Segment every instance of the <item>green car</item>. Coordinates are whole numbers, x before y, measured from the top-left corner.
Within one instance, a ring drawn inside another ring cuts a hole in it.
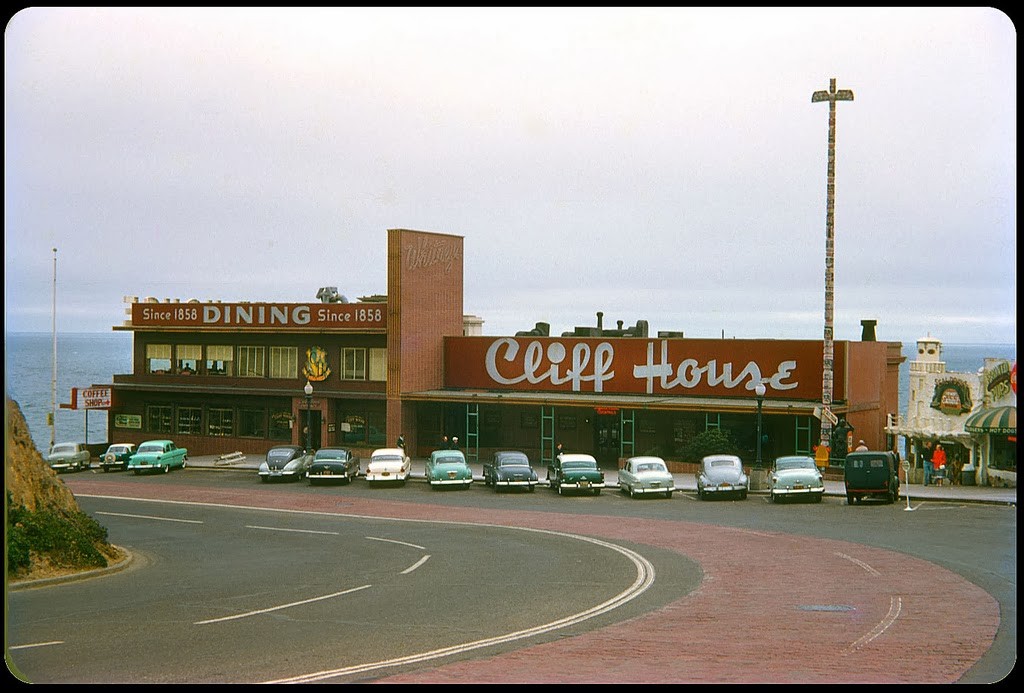
[[[135,454],[130,457],[126,469],[132,471],[137,475],[145,471],[161,471],[166,474],[174,467],[185,468],[187,456],[187,449],[177,447],[171,440],[153,440],[144,442],[139,445]]]
[[[426,463],[425,472],[428,483],[433,489],[449,486],[454,486],[467,489],[473,481],[473,475],[463,453],[458,450],[434,450]]]
[[[599,468],[595,458],[587,454],[575,454],[563,453],[556,456],[548,466],[547,470],[549,487],[555,490],[561,495],[568,490],[588,491],[599,496],[605,485],[604,473]]]

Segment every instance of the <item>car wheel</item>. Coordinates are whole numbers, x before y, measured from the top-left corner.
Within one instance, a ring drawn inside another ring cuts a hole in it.
[[[814,503],[819,503],[822,501],[823,495],[824,494],[816,494],[813,498]]]
[[[593,492],[595,496],[599,496],[601,493],[601,489],[594,489]]]
[[[747,497],[747,493],[748,492],[744,491],[740,493],[739,499],[741,500],[745,500]]]
[[[629,489],[628,487],[628,494],[630,498],[635,498],[636,496],[635,488],[630,487]]]
[[[671,499],[673,495],[673,491],[669,490],[670,491],[666,491],[665,496],[666,499]]]
[[[770,491],[769,495],[769,499],[770,503],[774,504],[778,502],[778,499],[774,491]]]
[[[105,473],[109,471],[109,467],[105,466],[103,466],[103,472]]]
[[[563,495],[563,490],[561,485],[560,484],[556,484],[555,489],[556,487],[556,490],[559,495]]]
[[[140,470],[136,469],[137,470],[133,470],[135,475],[140,475]]]
[[[162,467],[162,470],[165,475],[166,474],[170,472],[170,465],[166,465]]]

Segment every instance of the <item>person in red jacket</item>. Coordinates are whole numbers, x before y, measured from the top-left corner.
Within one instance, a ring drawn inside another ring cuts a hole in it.
[[[945,479],[946,454],[941,445],[942,444],[936,444],[932,457],[932,462],[935,472],[936,477],[939,479]]]

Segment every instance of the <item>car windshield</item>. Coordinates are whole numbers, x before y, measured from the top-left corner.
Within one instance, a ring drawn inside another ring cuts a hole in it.
[[[315,460],[341,460],[345,459],[345,453],[343,450],[321,449],[315,455]]]
[[[72,444],[58,444],[53,447],[51,451],[53,453],[67,453],[76,451],[76,446]]]
[[[158,453],[163,452],[163,445],[141,445],[138,450],[139,453]]]
[[[667,472],[667,469],[665,465],[658,463],[642,463],[636,466],[636,472],[656,472],[663,471]]]
[[[596,463],[591,461],[581,460],[574,460],[564,461],[563,459],[562,467],[565,469],[596,469]]]
[[[808,458],[794,458],[790,459],[781,459],[776,462],[776,466],[778,470],[809,469],[815,469],[816,467],[814,461]]]
[[[267,454],[267,461],[279,461],[288,460],[296,454],[296,451],[289,449],[272,449]]]

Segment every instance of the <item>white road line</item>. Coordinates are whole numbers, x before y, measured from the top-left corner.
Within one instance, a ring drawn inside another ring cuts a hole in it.
[[[197,524],[203,524],[203,521],[153,516],[142,515],[122,513],[106,512],[98,511],[96,515],[105,515],[125,517],[156,520],[172,522],[190,523]]]
[[[896,620],[901,613],[902,603],[901,598],[897,596],[890,596],[891,603],[889,611],[885,618],[871,631],[850,645],[843,654],[847,654],[857,649],[870,642],[884,633]]]
[[[424,551],[426,547],[406,542],[390,539],[374,537],[369,537],[364,537],[369,540],[385,542],[397,544],[419,549]]]
[[[835,552],[836,555],[859,566],[874,576],[880,576],[879,572],[868,564],[860,560],[840,552]]]
[[[64,644],[64,641],[49,641],[47,642],[33,643],[22,645],[9,646],[8,649],[11,650],[25,649],[30,648],[48,646]]]
[[[245,525],[246,528],[267,530],[271,531],[290,532],[315,534],[340,535],[340,532],[299,529],[275,527],[250,525]]]
[[[288,608],[333,598],[369,588],[372,585],[365,585],[330,594],[290,603],[277,606],[229,616],[201,621],[195,622],[192,625],[203,625],[220,622],[245,618]]]
[[[401,574],[408,574],[412,572],[425,563],[430,557],[430,554],[424,556],[418,561],[414,564],[408,568],[402,571]]]
[[[529,637],[571,626],[617,608],[638,597],[654,583],[655,573],[653,565],[640,554],[612,543],[593,538],[553,531],[518,527],[519,530],[561,536],[588,542],[614,550],[630,559],[636,567],[637,575],[633,584],[612,598],[587,610],[546,624],[507,634],[392,659],[324,671],[272,681],[266,683],[308,683],[391,667],[431,660]]]

